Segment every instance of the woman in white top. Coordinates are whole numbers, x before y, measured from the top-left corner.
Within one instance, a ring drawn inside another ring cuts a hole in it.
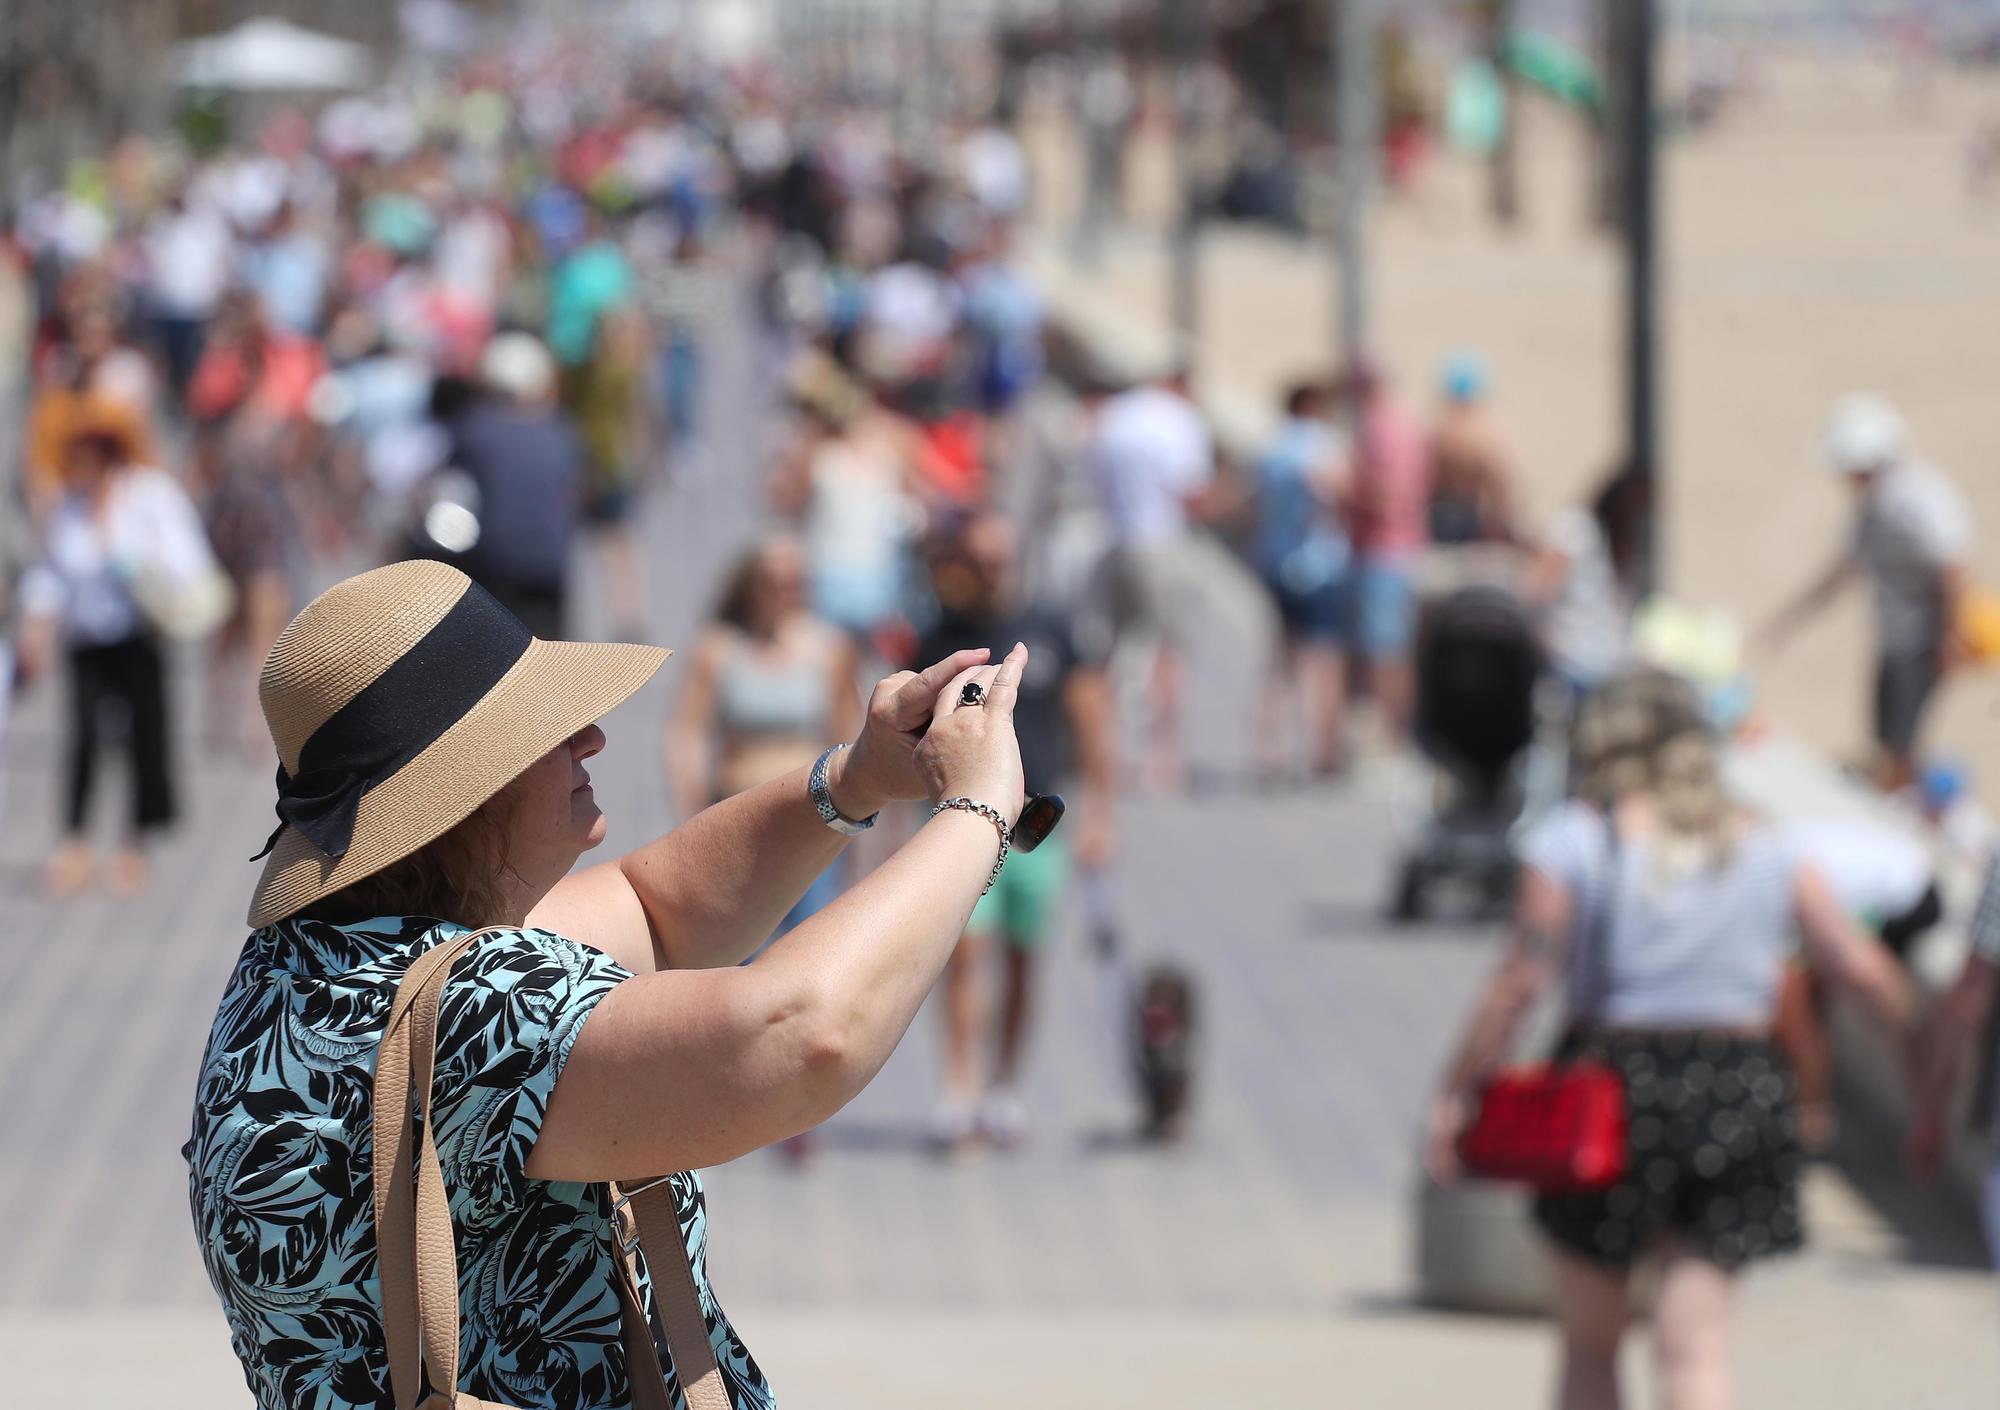
[[[126,418],[102,410],[81,420],[65,444],[63,493],[44,527],[42,559],[24,580],[22,653],[29,677],[39,677],[60,652],[69,686],[63,840],[44,870],[44,884],[53,895],[72,894],[90,878],[93,860],[85,837],[106,704],[121,704],[127,715],[133,792],[128,835],[110,874],[114,888],[127,895],[144,883],[144,839],[173,821],[175,806],[163,652],[136,593],[145,576],[185,582],[203,573],[214,561],[197,513],[177,481],[165,471],[134,462],[135,437]]]
[[[1574,505],[1558,513],[1545,528],[1535,554],[1529,591],[1540,608],[1544,641],[1554,672],[1577,699],[1614,675],[1623,662],[1632,609],[1638,547],[1636,530],[1651,495],[1644,482],[1621,469],[1602,482],[1588,505]]]
[[[1629,1272],[1636,1259],[1657,1253],[1663,1266],[1652,1318],[1665,1403],[1682,1410],[1716,1410],[1730,1403],[1725,1328],[1732,1274],[1753,1260],[1800,1246],[1797,1121],[1792,1076],[1770,1034],[1782,969],[1799,927],[1814,963],[1888,1029],[1902,1031],[1910,1013],[1909,987],[1888,951],[1856,930],[1825,884],[1774,831],[1752,822],[1723,793],[1716,751],[1692,688],[1654,671],[1618,677],[1583,705],[1573,753],[1582,795],[1531,830],[1525,841],[1514,941],[1474,1010],[1433,1112],[1428,1167],[1440,1180],[1457,1176],[1456,1146],[1485,1082],[1510,1052],[1517,1027],[1544,987],[1561,977],[1568,995],[1568,1029],[1558,1059],[1591,1058],[1616,1070],[1625,1085],[1628,1148],[1625,1174],[1607,1190],[1540,1197],[1534,1213],[1553,1250],[1564,1353],[1558,1404],[1564,1410],[1616,1410],[1618,1347],[1630,1317]]]
[[[864,643],[902,611],[911,547],[923,520],[916,474],[918,443],[907,422],[869,400],[859,388],[828,376],[798,397],[805,425],[774,471],[770,497],[779,511],[795,518],[809,560],[813,611]]]

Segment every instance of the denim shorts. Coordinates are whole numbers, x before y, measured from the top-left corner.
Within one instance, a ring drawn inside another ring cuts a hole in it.
[[[1413,646],[1416,620],[1416,601],[1412,567],[1405,559],[1381,560],[1363,560],[1353,572],[1350,608],[1350,639],[1355,649],[1368,660],[1394,659],[1409,656]]]
[[[1348,634],[1349,598],[1346,576],[1303,590],[1273,574],[1265,574],[1263,580],[1277,609],[1287,635],[1296,640],[1311,642],[1341,642]]]

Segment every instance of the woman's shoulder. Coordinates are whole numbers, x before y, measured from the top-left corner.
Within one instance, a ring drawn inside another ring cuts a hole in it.
[[[742,630],[729,622],[713,621],[704,626],[694,639],[689,653],[694,665],[711,670],[718,669],[745,646],[748,639]]]
[[[355,922],[339,923],[294,916],[251,933],[242,962],[250,965],[293,969],[328,976],[376,970],[395,977],[427,951],[471,933],[471,927],[429,916],[381,916]],[[505,965],[516,957],[544,955],[566,959],[605,959],[602,953],[556,932],[536,927],[495,926],[481,929],[465,955],[453,963],[453,975],[480,972]]]
[[[1524,838],[1560,838],[1572,841],[1585,839],[1602,842],[1608,832],[1608,820],[1603,810],[1585,799],[1568,797],[1525,826]]]
[[[1741,867],[1781,874],[1788,882],[1808,859],[1798,837],[1762,818],[1746,814],[1738,818],[1734,854]]]
[[[276,1019],[269,1005],[285,996],[317,996],[286,1021],[313,1031],[316,1041],[365,1046],[380,1038],[379,1026],[397,987],[420,957],[469,934],[466,926],[423,916],[385,916],[344,925],[295,917],[251,933],[233,973],[223,1007],[228,1028],[250,1037]],[[487,1049],[544,1045],[552,1035],[568,1033],[603,995],[631,974],[604,952],[544,928],[504,926],[479,930],[465,952],[454,957],[441,999],[440,1051],[448,1051],[476,1035]]]
[[[1576,883],[1589,868],[1601,862],[1608,849],[1611,832],[1604,814],[1597,807],[1583,800],[1569,799],[1559,804],[1525,827],[1521,835],[1519,851],[1523,864],[1566,883]]]

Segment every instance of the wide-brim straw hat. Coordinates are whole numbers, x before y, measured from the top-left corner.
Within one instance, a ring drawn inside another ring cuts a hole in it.
[[[545,754],[634,694],[672,653],[654,646],[540,640],[464,573],[444,564],[417,560],[375,569],[344,581],[317,597],[281,633],[263,665],[259,692],[280,765],[280,820],[247,920],[255,928],[283,919],[417,851],[465,819]]]
[[[144,437],[136,416],[130,408],[102,397],[92,396],[82,399],[73,410],[63,431],[62,448],[62,470],[65,475],[70,474],[72,458],[77,448],[86,441],[103,445],[116,466],[132,464],[140,460]]]

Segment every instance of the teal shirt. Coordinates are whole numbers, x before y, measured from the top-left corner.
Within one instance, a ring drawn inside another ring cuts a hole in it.
[[[587,364],[594,349],[599,323],[606,312],[633,297],[636,281],[629,260],[615,244],[601,241],[580,248],[557,266],[552,277],[547,340],[553,356],[566,368]]]

